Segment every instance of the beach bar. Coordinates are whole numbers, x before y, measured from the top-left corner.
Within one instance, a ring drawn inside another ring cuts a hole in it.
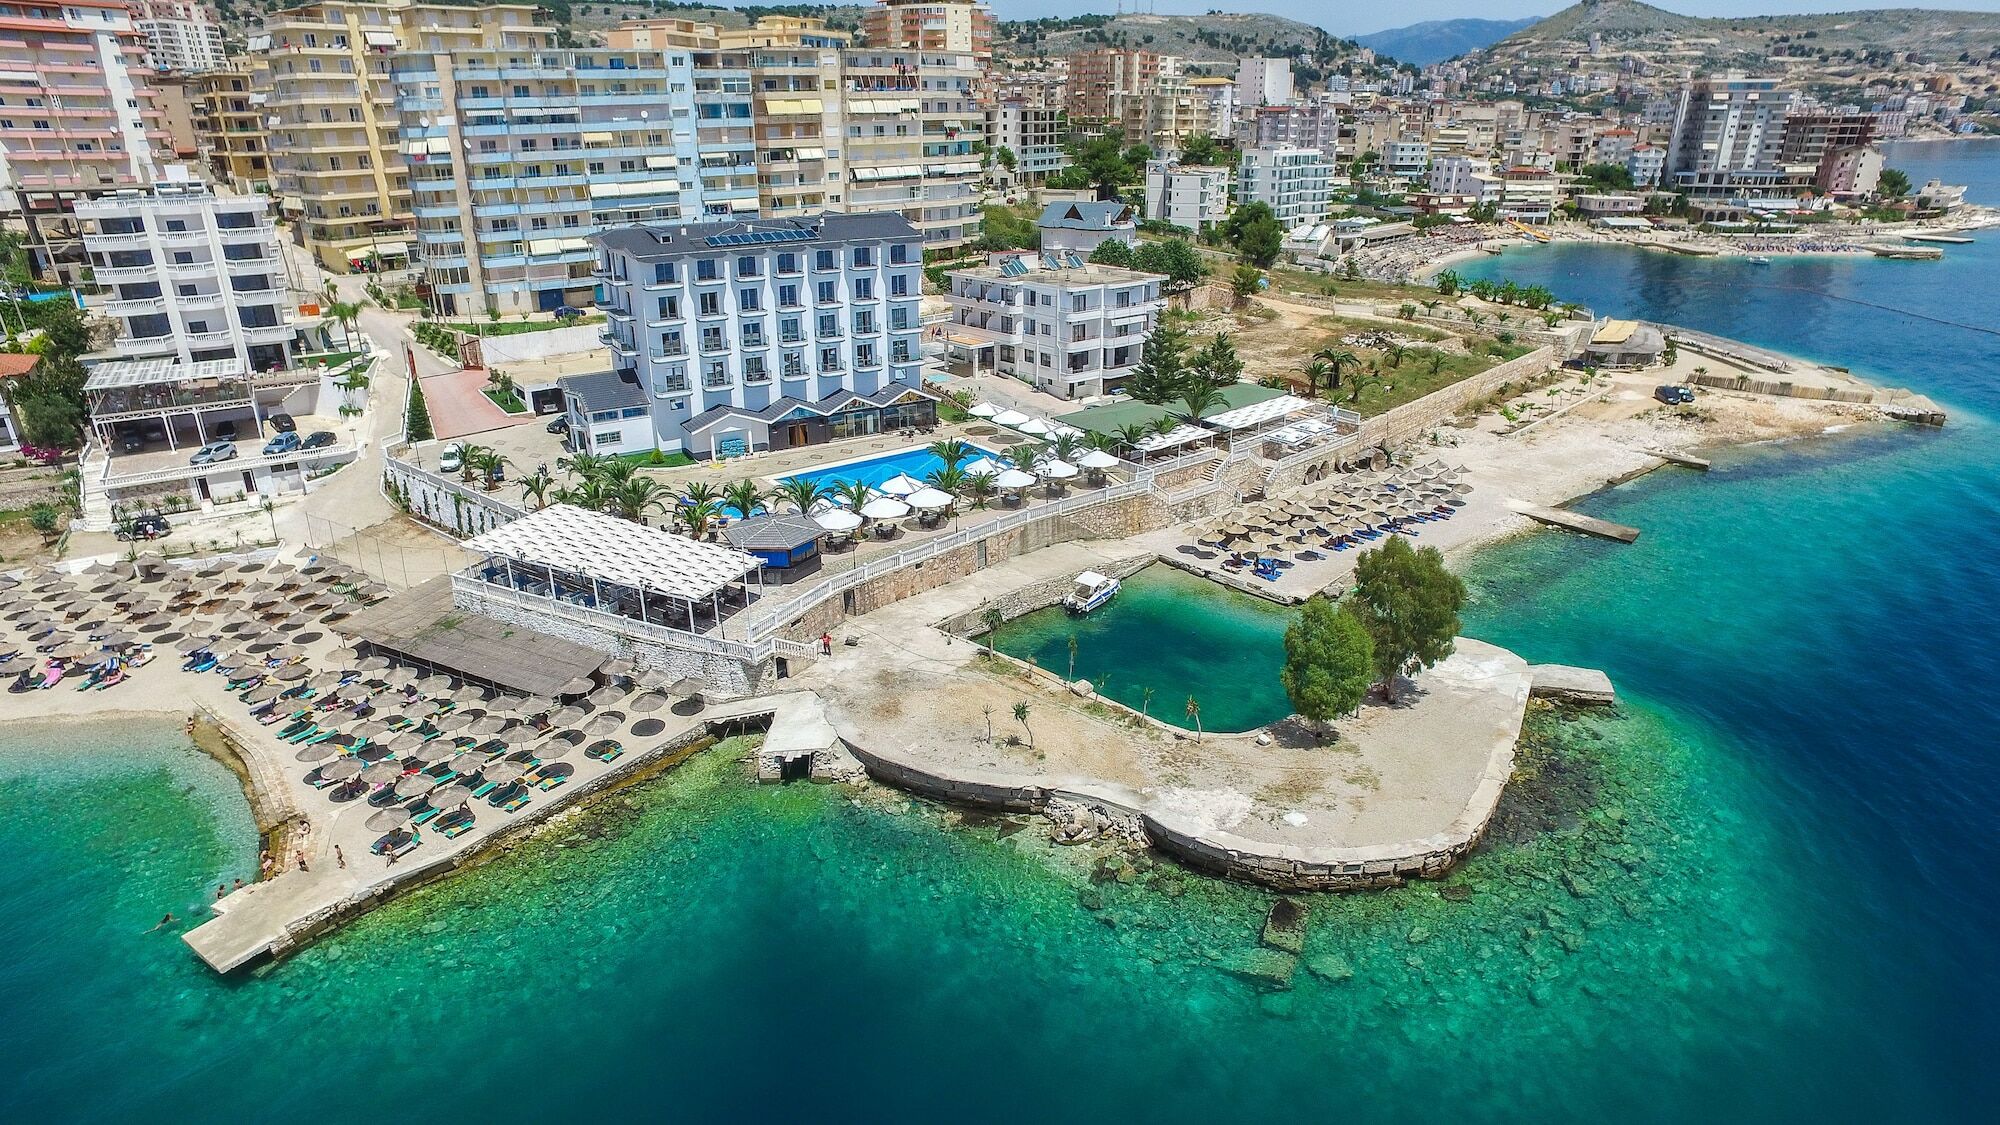
[[[749,605],[761,588],[761,560],[754,555],[571,505],[550,505],[465,542],[465,549],[484,558],[463,576],[549,602],[629,619],[640,624],[697,634],[720,627],[731,610]]]

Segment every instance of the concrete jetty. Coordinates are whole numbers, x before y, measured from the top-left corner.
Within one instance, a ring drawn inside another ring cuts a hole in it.
[[[1639,529],[1561,509],[1517,501],[1510,505],[1514,511],[1544,524],[1592,536],[1629,544],[1635,541],[1641,533]]]
[[[1530,692],[1533,697],[1551,699],[1561,702],[1585,705],[1609,705],[1616,702],[1615,688],[1607,675],[1601,670],[1554,664],[1529,665],[1527,670],[1531,683]]]
[[[1711,468],[1711,461],[1691,455],[1667,450],[1648,449],[1643,452],[1672,464],[1705,472]]]

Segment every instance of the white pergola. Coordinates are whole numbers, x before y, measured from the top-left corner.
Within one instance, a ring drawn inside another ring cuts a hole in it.
[[[603,602],[605,587],[637,593],[640,619],[646,623],[672,626],[647,615],[647,595],[663,595],[686,605],[689,632],[696,631],[694,605],[706,600],[721,623],[720,595],[728,586],[756,573],[761,584],[761,560],[740,550],[702,542],[624,519],[570,505],[557,504],[535,511],[465,542],[466,549],[488,556],[489,581],[495,561],[504,569],[506,586],[520,588],[516,566],[540,568],[553,579],[558,575],[573,577],[579,584],[587,582],[594,602]]]
[[[1193,426],[1182,424],[1164,434],[1153,434],[1139,440],[1136,444],[1136,449],[1142,453],[1151,453],[1170,448],[1178,448],[1192,443],[1210,439],[1215,436],[1213,431]]]
[[[1288,418],[1295,414],[1314,409],[1315,404],[1299,396],[1283,394],[1259,402],[1210,415],[1202,419],[1203,424],[1214,428],[1231,431],[1256,429]]]

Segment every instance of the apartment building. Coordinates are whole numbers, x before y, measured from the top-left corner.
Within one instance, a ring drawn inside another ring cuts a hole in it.
[[[1080,254],[1047,251],[998,254],[989,264],[950,273],[951,323],[947,330],[950,346],[968,355],[976,367],[1013,376],[1051,393],[1073,399],[1112,393],[1122,387],[1164,305],[1161,275],[1088,263]]]
[[[1125,98],[1143,93],[1162,76],[1162,57],[1149,50],[1106,47],[1074,53],[1069,56],[1068,115],[1073,124],[1101,127],[1113,123],[1122,131],[1124,112],[1122,105]]]
[[[1666,161],[1666,148],[1661,145],[1641,143],[1635,145],[1625,161],[1625,166],[1636,187],[1658,186],[1663,178]]]
[[[199,158],[200,150],[197,128],[196,87],[194,76],[179,71],[157,71],[146,76],[146,81],[153,94],[151,104],[158,112],[159,136],[154,142],[154,158],[163,165],[170,162],[193,162]]]
[[[1786,189],[1787,179],[1780,158],[1792,94],[1774,78],[1751,78],[1734,75],[1690,81],[1679,92],[1666,160],[1666,174],[1671,186],[1697,194],[1759,194]]]
[[[534,70],[534,51],[554,48],[556,31],[536,24],[537,9],[528,5],[469,7],[395,0],[327,0],[266,15],[261,34],[250,38],[249,51],[267,58],[269,72],[266,109],[273,179],[283,210],[297,220],[294,237],[313,252],[323,267],[337,272],[403,268],[411,258],[412,195],[395,104],[395,69],[400,51],[434,55],[454,51],[496,50]]]
[[[1122,103],[1123,141],[1126,146],[1144,145],[1155,151],[1170,152],[1179,150],[1191,136],[1207,133],[1208,117],[1206,101],[1198,97],[1186,78],[1177,75],[1162,75],[1141,93],[1125,97]]]
[[[996,21],[990,6],[978,0],[880,0],[862,14],[862,41],[866,46],[974,56],[983,64],[991,60]]]
[[[1042,251],[1057,252],[1068,251],[1087,257],[1106,241],[1119,241],[1129,248],[1137,247],[1136,215],[1124,202],[1114,201],[1054,201],[1047,204],[1038,218],[1039,241]]]
[[[248,59],[235,59],[218,69],[194,76],[190,86],[198,145],[213,181],[241,192],[259,190],[269,185],[268,131],[264,122],[264,94],[255,89],[256,79]]]
[[[1320,151],[1289,146],[1248,148],[1241,153],[1237,176],[1238,203],[1260,202],[1269,206],[1280,224],[1288,228],[1318,222],[1326,215],[1330,194],[1330,166]]]
[[[1003,99],[987,110],[987,141],[995,150],[1006,149],[1015,156],[1016,166],[1008,178],[1029,185],[1037,185],[1070,165],[1071,161],[1065,143],[1069,132],[1066,113],[1057,106],[1032,104],[1024,99]],[[1005,171],[995,168],[996,176]]]
[[[747,53],[754,96],[754,125],[761,215],[768,218],[805,217],[817,214],[842,201],[846,176],[842,140],[844,134],[843,51],[850,45],[847,34],[828,29],[823,20],[792,17],[762,17],[751,28],[718,32],[725,49]]]
[[[101,358],[137,360],[160,358],[182,367],[215,360],[230,361],[239,372],[288,368],[294,360],[296,331],[288,311],[288,287],[266,195],[219,196],[197,182],[121,191],[77,204],[76,215],[86,225],[82,235],[97,281],[110,292],[90,308],[119,322],[119,337]]]
[[[1427,183],[1429,190],[1440,195],[1461,196],[1479,196],[1482,190],[1479,181],[1492,175],[1492,162],[1486,158],[1455,154],[1439,156],[1429,168]]]
[[[1288,104],[1295,97],[1290,59],[1284,58],[1252,57],[1240,58],[1236,80],[1239,102],[1246,107],[1255,107]]]
[[[1329,100],[1317,99],[1306,102],[1279,106],[1254,107],[1247,102],[1242,102],[1238,119],[1237,136],[1244,148],[1290,146],[1323,152],[1331,162],[1343,153],[1355,151],[1352,140],[1354,124],[1351,109]]]
[[[721,458],[933,423],[936,399],[922,387],[920,302],[923,243],[917,227],[898,213],[828,213],[814,219],[753,220],[681,225],[652,223],[593,235],[614,379],[564,384],[577,446],[593,452],[631,452],[640,415],[650,420],[650,448]]]
[[[1789,114],[1785,121],[1778,163],[1795,172],[1810,170],[1813,186],[1823,193],[1837,197],[1849,197],[1874,191],[1882,161],[1878,150],[1869,155],[1878,137],[1877,116],[1865,113],[1810,112]]]
[[[186,0],[132,0],[131,6],[138,31],[145,39],[152,68],[195,74],[223,68],[227,63],[222,29],[203,4]]]
[[[1381,150],[1381,165],[1384,172],[1391,176],[1413,181],[1424,180],[1430,160],[1430,145],[1422,140],[1398,140],[1387,143]]]
[[[1225,221],[1229,211],[1231,170],[1225,167],[1185,166],[1170,160],[1148,161],[1145,192],[1144,217],[1149,220],[1166,222],[1187,230],[1197,232]]]
[[[1197,102],[1197,132],[1219,139],[1227,139],[1235,135],[1238,112],[1237,84],[1230,78],[1218,76],[1199,76],[1186,79]]]
[[[41,275],[74,282],[85,258],[78,225],[71,210],[75,203],[121,188],[149,184],[159,177],[152,146],[166,140],[147,75],[144,43],[123,0],[16,0],[6,21],[8,41],[0,71],[0,195],[7,210],[20,212],[26,222],[34,268]]]
[[[844,52],[843,109],[846,175],[842,199],[828,202],[849,211],[895,210],[921,231],[926,250],[950,254],[978,237],[981,158],[972,147],[985,138],[985,113],[974,97],[982,68],[975,55],[882,50],[862,46]]]
[[[759,208],[748,54],[721,50],[713,27],[681,21],[648,21],[645,27],[614,29],[605,47],[584,49],[477,48],[435,52],[403,51],[396,61],[396,110],[413,203],[416,265],[445,314],[518,313],[588,305],[595,295],[593,233],[632,223],[691,221],[755,214]]]

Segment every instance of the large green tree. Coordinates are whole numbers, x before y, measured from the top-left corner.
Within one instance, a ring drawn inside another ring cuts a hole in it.
[[[1119,267],[1132,267],[1134,259],[1134,250],[1120,238],[1108,238],[1094,249],[1089,258],[1090,263]]]
[[[72,353],[52,353],[44,355],[31,372],[6,381],[0,388],[20,428],[21,436],[28,444],[49,449],[73,449],[79,445],[86,414],[83,388],[88,375]]]
[[[1156,327],[1143,344],[1139,360],[1124,383],[1127,393],[1140,401],[1157,404],[1169,402],[1180,397],[1188,382],[1186,372],[1186,336],[1182,330],[1163,324]]]
[[[1372,637],[1355,614],[1344,607],[1338,608],[1323,595],[1315,595],[1302,606],[1299,616],[1287,629],[1284,639],[1286,658],[1279,677],[1297,714],[1319,727],[1356,709],[1364,699],[1375,672],[1375,652]]]
[[[1188,364],[1191,374],[1217,388],[1227,387],[1239,381],[1246,367],[1235,350],[1232,338],[1227,333],[1217,333],[1209,342],[1195,352]]]
[[[1208,275],[1209,270],[1199,254],[1185,241],[1177,238],[1142,244],[1134,254],[1132,267],[1138,270],[1166,275],[1167,280],[1162,286],[1163,292],[1171,293],[1186,292]]]
[[[1900,169],[1884,168],[1879,174],[1877,188],[1879,195],[1891,198],[1899,198],[1909,193],[1912,186],[1909,176]]]
[[[1382,546],[1361,554],[1357,560],[1355,592],[1346,603],[1373,641],[1375,670],[1381,681],[1385,698],[1394,703],[1398,676],[1433,666],[1451,653],[1460,625],[1458,613],[1467,598],[1462,581],[1446,568],[1442,555],[1435,547],[1412,548],[1402,536],[1391,536]]]
[[[1179,159],[1182,164],[1192,166],[1205,166],[1214,164],[1219,160],[1221,149],[1214,138],[1206,134],[1193,134],[1186,138],[1181,147]]]

